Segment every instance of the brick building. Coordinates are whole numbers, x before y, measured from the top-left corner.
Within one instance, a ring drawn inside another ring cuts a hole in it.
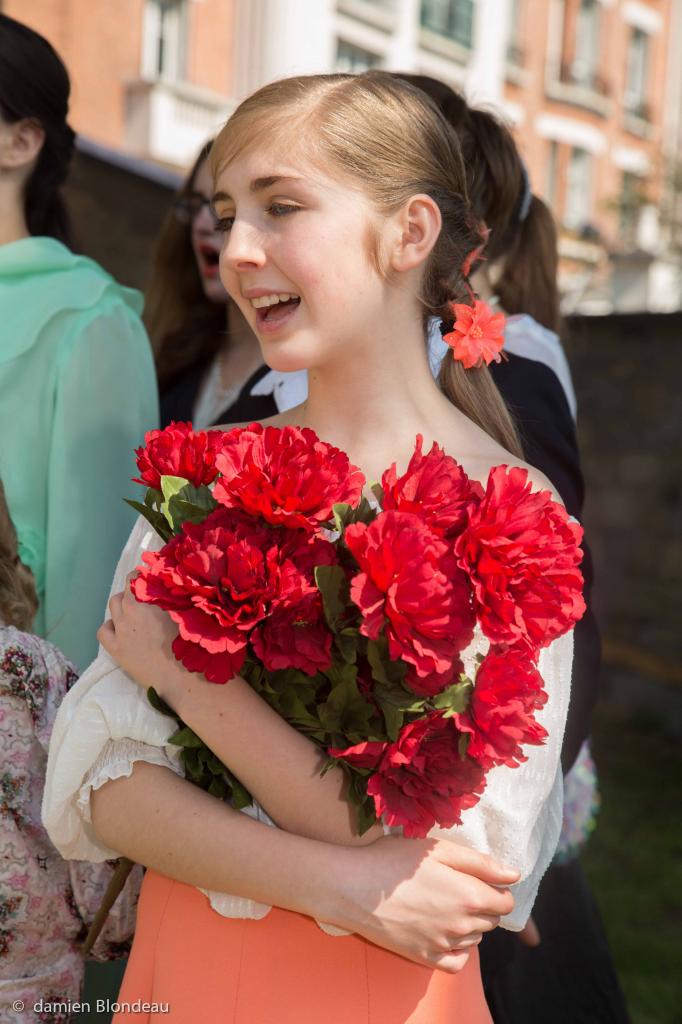
[[[423,72],[465,90],[472,101],[496,106],[511,122],[528,165],[534,190],[549,202],[561,227],[562,283],[567,311],[598,312],[639,309],[669,310],[682,307],[682,0],[116,0],[3,0],[2,9],[39,29],[53,42],[68,64],[73,80],[72,122],[79,133],[98,144],[178,168],[188,164],[201,144],[215,131],[237,101],[265,82],[291,73],[382,67]]]
[[[39,0],[3,0],[2,11],[37,29],[52,42],[69,69],[72,81],[71,122],[77,131],[88,139],[111,148],[175,166],[184,166],[227,116],[233,91],[233,3],[229,0]]]

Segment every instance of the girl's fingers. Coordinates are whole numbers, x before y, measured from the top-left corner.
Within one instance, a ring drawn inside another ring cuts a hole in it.
[[[98,629],[96,636],[99,643],[108,651],[110,650],[115,637],[115,631],[113,621],[109,618]]]
[[[109,601],[109,610],[113,621],[121,614],[123,601],[123,593],[117,593],[112,596]]]
[[[451,951],[462,951],[479,944],[482,940],[482,931],[473,931],[465,936],[454,936],[449,937],[451,944]]]
[[[442,970],[448,973],[457,973],[463,969],[467,962],[470,955],[468,951],[455,951],[435,955],[429,960],[429,965],[437,969]]]

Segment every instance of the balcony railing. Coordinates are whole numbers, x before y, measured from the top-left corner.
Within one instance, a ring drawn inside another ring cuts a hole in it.
[[[197,152],[207,139],[215,135],[228,116],[232,106],[227,98],[184,82],[159,79],[153,81],[139,80],[129,83],[126,90],[126,110],[125,114],[126,142],[129,149],[138,155],[179,166],[185,166],[193,160]]]

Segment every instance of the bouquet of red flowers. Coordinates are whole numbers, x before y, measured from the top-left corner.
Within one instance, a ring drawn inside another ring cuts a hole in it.
[[[580,529],[546,491],[532,491],[525,469],[492,468],[485,490],[436,444],[424,454],[421,436],[404,475],[391,466],[366,498],[364,477],[342,451],[322,441],[310,429],[250,426],[227,431],[194,432],[188,422],[147,434],[145,447],[136,451],[141,483],[148,487],[144,503],[129,502],[149,520],[166,543],[160,551],[146,554],[132,588],[137,599],[164,608],[179,627],[172,651],[187,669],[223,685],[239,673],[280,715],[326,750],[326,768],[339,763],[349,775],[348,796],[357,808],[360,832],[380,818],[411,836],[425,836],[434,825],[451,828],[482,795],[486,773],[497,764],[513,767],[525,760],[524,745],[542,743],[546,734],[534,715],[547,700],[537,665],[539,651],[571,628],[583,613]],[[186,775],[210,791],[243,807],[251,797],[193,732],[181,724],[172,741],[182,746]],[[465,658],[476,631],[490,641],[486,655]],[[173,714],[151,690],[154,706]]]

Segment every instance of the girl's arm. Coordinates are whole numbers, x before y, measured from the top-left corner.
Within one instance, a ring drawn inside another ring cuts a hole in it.
[[[279,826],[300,836],[342,844],[368,844],[384,833],[378,824],[361,836],[356,835],[354,810],[345,797],[346,778],[339,767],[319,777],[326,758],[318,747],[286,722],[239,676],[224,685],[209,684],[204,677],[189,672],[175,659],[169,647],[178,629],[167,614],[154,606],[138,603],[128,588],[110,600],[111,617],[98,632],[99,641],[119,665],[144,688],[152,686],[235,774]]]
[[[137,762],[130,776],[106,783],[91,796],[92,821],[98,838],[108,846],[168,876],[185,883],[223,891],[312,916],[361,935],[375,943],[417,962],[453,973],[463,968],[471,947],[511,909],[514,899],[505,887],[518,877],[486,856],[451,842],[383,837],[367,847],[358,848],[322,843],[265,826],[234,810],[165,768]]]

